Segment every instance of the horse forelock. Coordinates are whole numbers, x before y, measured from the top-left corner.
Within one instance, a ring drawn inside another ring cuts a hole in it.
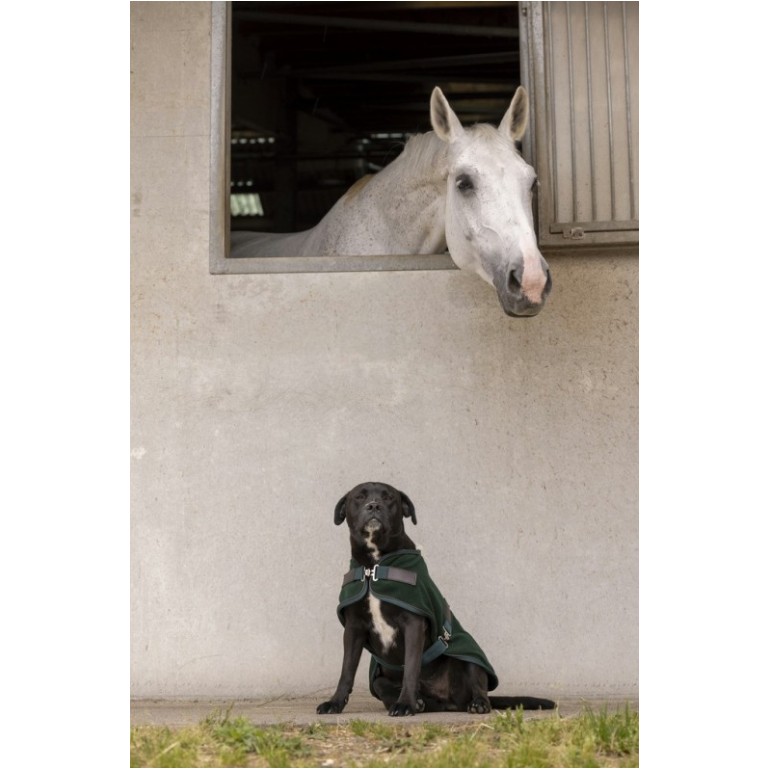
[[[471,126],[465,130],[466,138],[456,149],[460,152],[464,151],[472,152],[474,146],[482,145],[496,155],[503,156],[510,153],[517,158],[523,159],[513,139],[509,135],[501,133],[494,125],[484,123]]]

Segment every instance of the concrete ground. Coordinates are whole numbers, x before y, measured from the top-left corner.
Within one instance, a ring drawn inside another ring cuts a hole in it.
[[[355,719],[393,724],[422,722],[445,723],[467,723],[469,718],[478,721],[490,718],[494,715],[470,715],[466,713],[428,713],[401,719],[394,719],[388,716],[382,704],[367,692],[354,692],[344,712],[338,715],[317,715],[315,707],[330,696],[330,690],[312,696],[258,700],[218,700],[200,699],[178,700],[135,700],[131,702],[131,725],[164,725],[174,727],[193,725],[213,714],[229,713],[230,717],[242,716],[259,725],[290,723],[301,725],[316,723],[343,724]],[[587,708],[597,711],[605,706],[609,713],[624,709],[626,702],[632,708],[638,709],[638,699],[576,698],[558,700],[558,709],[561,717],[573,716]],[[526,718],[549,717],[554,711],[526,711]]]

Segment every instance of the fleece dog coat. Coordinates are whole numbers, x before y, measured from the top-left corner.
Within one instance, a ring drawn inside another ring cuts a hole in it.
[[[488,673],[488,691],[494,690],[498,684],[498,679],[486,656],[472,636],[464,630],[456,617],[450,612],[448,604],[429,575],[426,563],[419,550],[399,550],[386,555],[373,569],[364,568],[353,559],[350,563],[350,570],[344,578],[337,609],[337,614],[341,624],[345,624],[344,610],[348,606],[362,600],[370,594],[381,601],[389,603],[426,618],[429,624],[428,637],[432,642],[422,656],[422,666],[443,655],[474,663],[482,667]],[[369,680],[372,694],[376,695],[371,685],[380,672],[380,668],[403,669],[375,657],[371,649],[365,646],[372,655],[369,672]]]

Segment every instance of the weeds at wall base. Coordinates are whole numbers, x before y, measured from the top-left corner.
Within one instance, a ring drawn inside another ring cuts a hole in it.
[[[505,711],[483,720],[468,720],[467,724],[445,724],[403,719],[387,723],[353,720],[341,725],[318,722],[304,726],[289,724],[259,726],[242,717],[232,718],[230,711],[214,713],[194,727],[172,729],[168,727],[142,726],[131,728],[131,767],[138,767],[348,767],[495,767],[637,767],[639,763],[639,713],[626,706],[615,711],[585,709],[579,716],[564,718],[557,711],[543,718],[527,718],[522,711]]]

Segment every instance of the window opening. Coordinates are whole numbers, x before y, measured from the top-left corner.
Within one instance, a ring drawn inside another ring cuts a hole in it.
[[[380,170],[397,157],[410,135],[430,131],[429,102],[433,86],[440,85],[464,124],[500,121],[520,80],[518,2],[235,2],[229,9],[231,25],[230,175],[228,228],[232,231],[295,232],[313,227],[357,180]],[[453,266],[450,260],[436,256],[431,265],[440,268]],[[424,256],[411,261],[425,269]],[[316,262],[312,269],[326,269]]]

